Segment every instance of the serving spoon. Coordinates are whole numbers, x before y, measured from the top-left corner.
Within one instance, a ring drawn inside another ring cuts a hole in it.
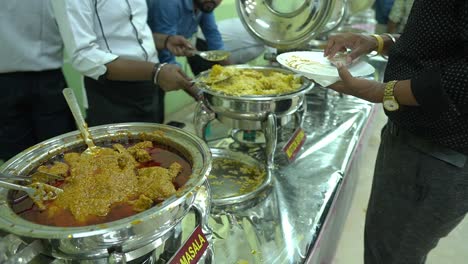
[[[223,50],[216,50],[204,51],[192,50],[194,51],[190,51],[193,55],[197,55],[204,59],[208,61],[222,61],[228,58],[231,54],[231,52]]]
[[[55,181],[63,181],[64,177],[57,175],[52,174],[38,171],[37,171],[27,177],[23,176],[18,176],[10,174],[0,172],[0,180],[11,181],[15,180],[25,182],[31,183],[32,182],[40,182],[47,183]]]
[[[95,145],[89,132],[88,127],[84,119],[77,101],[74,91],[70,88],[65,88],[62,92],[72,113],[75,120],[77,126],[81,133],[83,139],[88,147],[82,154],[89,155],[94,155],[99,151],[99,147]]]
[[[24,191],[33,201],[41,210],[45,208],[44,201],[48,201],[53,200],[57,198],[58,194],[63,192],[63,190],[59,188],[40,182],[34,182],[26,186],[21,185],[12,183],[6,181],[0,180],[0,187],[13,190]]]

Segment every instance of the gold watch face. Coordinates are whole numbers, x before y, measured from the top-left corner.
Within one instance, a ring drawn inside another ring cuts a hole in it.
[[[384,99],[383,104],[384,108],[388,111],[395,111],[399,109],[399,105],[397,101],[395,99],[391,98],[392,99]]]

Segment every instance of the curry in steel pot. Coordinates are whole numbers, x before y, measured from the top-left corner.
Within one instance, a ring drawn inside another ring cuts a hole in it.
[[[148,140],[137,142],[130,142],[123,144],[116,142],[100,149],[95,155],[86,155],[77,150],[68,151],[49,160],[36,169],[40,171],[62,176],[65,180],[55,182],[54,185],[64,190],[56,199],[46,203],[43,211],[28,198],[18,199],[20,194],[16,193],[12,203],[12,208],[20,217],[38,224],[53,226],[68,227],[84,226],[104,223],[124,218],[146,210],[175,194],[181,189],[188,180],[192,172],[190,164],[186,159],[175,150],[163,145]]]

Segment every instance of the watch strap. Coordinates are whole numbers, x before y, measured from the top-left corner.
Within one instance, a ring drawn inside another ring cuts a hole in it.
[[[397,82],[398,81],[394,80],[389,82],[388,82],[385,87],[384,92],[384,97],[393,97],[395,100],[394,95],[394,88]]]

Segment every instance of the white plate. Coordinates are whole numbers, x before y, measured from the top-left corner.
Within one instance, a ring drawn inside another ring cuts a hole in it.
[[[276,59],[281,65],[312,80],[325,87],[340,80],[336,67],[330,63],[326,57],[323,57],[323,52],[319,51],[297,51],[293,52],[289,52],[278,55]],[[375,68],[368,63],[363,61],[357,61],[351,65],[348,69],[354,77],[362,77],[370,75],[375,72]]]

